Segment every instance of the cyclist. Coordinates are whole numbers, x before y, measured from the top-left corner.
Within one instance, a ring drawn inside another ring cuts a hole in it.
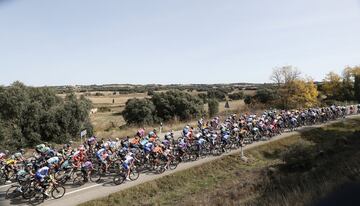
[[[124,169],[125,169],[127,173],[126,180],[130,180],[129,178],[131,170],[131,169],[133,166],[136,159],[134,153],[130,152],[125,156],[125,160],[124,160],[122,165]]]
[[[110,155],[109,156],[110,151],[109,150],[109,146],[106,144],[104,144],[104,147],[97,151],[96,154],[96,155],[98,159],[105,167],[105,172],[109,171],[108,170],[109,165],[108,164],[109,157]]]
[[[72,158],[73,162],[73,164],[76,166],[74,167],[80,168],[81,165],[84,161],[86,157],[85,147],[82,145],[81,144],[78,148],[78,150],[74,153]]]
[[[81,171],[83,175],[84,181],[84,182],[88,182],[89,171],[93,170],[94,169],[93,165],[91,161],[88,161],[84,162],[81,166]]]
[[[48,197],[49,197],[49,192],[51,191],[53,184],[56,184],[56,182],[52,175],[51,174],[52,167],[45,166],[41,168],[37,170],[37,171],[35,174],[35,178],[38,182],[39,185],[45,190],[44,194]],[[46,188],[46,183],[49,179],[49,187]]]

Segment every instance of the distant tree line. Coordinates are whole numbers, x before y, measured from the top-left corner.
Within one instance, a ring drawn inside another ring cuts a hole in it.
[[[305,78],[301,77],[301,73],[297,68],[290,66],[285,66],[283,67],[274,69],[271,79],[274,83],[265,87],[262,87],[257,90],[255,95],[251,96],[247,95],[244,98],[245,103],[249,105],[263,104],[268,107],[283,109],[304,108],[325,105],[330,105],[335,103],[348,102],[360,102],[360,67],[349,67],[345,68],[341,76],[333,72],[328,73],[322,82],[317,84],[310,78]]]
[[[52,87],[59,93],[66,93],[77,92],[86,93],[90,96],[90,92],[97,92],[112,91],[114,95],[117,94],[143,93],[149,93],[150,97],[155,91],[161,91],[176,90],[192,92],[192,91],[207,92],[213,90],[221,90],[227,94],[235,90],[241,90],[245,88],[248,90],[256,90],[260,84],[203,84],[181,85],[177,84],[169,85],[160,85],[154,84],[152,85],[130,85],[126,86],[106,85],[94,85],[74,87],[64,86]]]
[[[14,82],[10,87],[0,87],[0,137],[1,147],[11,149],[15,149],[19,147],[32,146],[45,141],[48,142],[63,143],[68,141],[72,138],[79,136],[81,130],[86,129],[91,136],[92,130],[92,126],[89,119],[89,112],[92,106],[91,102],[82,96],[78,99],[74,94],[69,94],[63,99],[57,96],[52,88],[42,88],[28,87],[19,82]]]

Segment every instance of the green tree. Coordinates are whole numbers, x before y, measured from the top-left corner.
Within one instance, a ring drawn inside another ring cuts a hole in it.
[[[216,115],[217,113],[218,115],[219,109],[219,103],[214,97],[213,99],[209,99],[208,102],[209,116],[212,117]]]
[[[85,127],[91,129],[89,117],[89,112],[92,106],[91,102],[83,97],[78,98],[73,94],[68,95],[65,99],[59,98],[51,88],[41,88],[27,87],[23,84],[19,82],[15,82],[8,87],[0,87],[0,120],[0,130],[2,142],[2,147],[13,148],[28,146],[32,146],[42,141],[62,143],[73,137],[77,137],[81,129]],[[87,131],[91,134],[92,130]]]
[[[126,103],[125,109],[123,110],[122,114],[127,124],[152,124],[154,121],[155,107],[153,103],[148,99],[138,99],[134,98],[136,99],[129,99]]]
[[[215,98],[220,101],[224,101],[226,98],[227,93],[225,91],[218,89],[211,89],[213,90],[209,90],[207,94],[208,98],[208,99],[212,99]]]
[[[244,92],[240,91],[241,92],[232,93],[227,96],[232,100],[240,100],[244,98]]]
[[[250,104],[253,102],[253,97],[249,95],[246,95],[244,99],[245,104],[249,105]]]

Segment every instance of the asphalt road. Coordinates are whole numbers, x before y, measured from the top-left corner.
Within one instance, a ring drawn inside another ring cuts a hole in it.
[[[116,192],[153,180],[193,167],[198,166],[205,163],[213,161],[227,155],[236,154],[240,152],[240,149],[238,149],[222,155],[221,156],[211,157],[204,158],[194,162],[181,163],[176,170],[171,171],[167,171],[160,175],[156,175],[151,173],[147,174],[141,174],[138,180],[131,182],[125,182],[124,184],[117,186],[112,183],[112,177],[103,178],[105,179],[100,183],[88,183],[81,187],[76,187],[76,188],[71,185],[66,185],[66,193],[64,197],[58,200],[47,200],[41,205],[52,206],[71,206],[86,202],[95,199],[105,197],[112,193]],[[265,144],[297,134],[301,131],[311,130],[313,128],[322,127],[333,122],[329,122],[325,124],[300,128],[296,131],[282,134],[271,139],[271,140],[259,142],[254,143],[243,148],[245,151],[251,148],[261,145]],[[8,200],[5,200],[5,194],[7,190],[11,185],[0,186],[0,206],[17,205],[27,205],[27,201],[17,200],[12,201]],[[352,118],[359,117],[360,115],[353,115],[346,118]],[[334,122],[343,121],[342,120],[338,120]]]

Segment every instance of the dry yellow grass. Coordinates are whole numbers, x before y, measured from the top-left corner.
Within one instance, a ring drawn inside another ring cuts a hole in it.
[[[86,96],[94,105],[94,107],[108,106],[115,107],[124,106],[128,99],[135,98],[140,98],[140,99],[144,98],[149,97],[146,93],[139,93],[123,94],[119,94],[113,95],[113,92],[98,92],[99,93],[101,93],[105,95],[103,96],[95,96],[95,93],[97,93],[97,92],[90,92],[92,96]],[[86,93],[81,93],[77,92],[79,93],[75,93],[78,97],[85,94]],[[65,94],[59,94],[57,95],[63,98],[67,95]],[[113,101],[114,99],[114,103],[113,105]]]

